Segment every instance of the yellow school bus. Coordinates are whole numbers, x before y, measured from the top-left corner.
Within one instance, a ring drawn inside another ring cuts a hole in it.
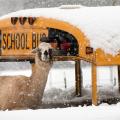
[[[105,53],[103,49],[99,48],[93,49],[90,42],[91,42],[90,39],[83,30],[81,27],[81,29],[74,25],[72,23],[70,19],[68,19],[69,15],[70,15],[71,19],[78,18],[79,20],[78,12],[82,13],[81,14],[85,13],[85,14],[89,15],[88,9],[89,10],[91,14],[90,18],[86,21],[86,16],[82,15],[80,18],[85,18],[83,20],[87,23],[89,23],[89,19],[92,19],[94,14],[94,10],[99,13],[104,13],[99,10],[100,9],[102,10],[101,11],[105,9],[109,10],[110,7],[94,8],[88,8],[80,6],[76,6],[75,9],[73,5],[68,7],[63,6],[60,8],[41,9],[37,9],[32,11],[30,10],[17,12],[20,14],[12,14],[6,17],[3,17],[0,21],[0,61],[7,60],[7,61],[16,60],[33,60],[34,56],[31,52],[32,49],[36,48],[39,44],[41,42],[49,42],[54,48],[54,56],[60,59],[65,60],[78,60],[82,59],[90,62],[94,62],[95,64],[100,66],[113,65],[119,65],[120,63],[120,56],[117,52],[115,55]],[[99,14],[96,14],[97,17],[92,21],[97,20],[99,24]],[[36,16],[36,12],[38,12],[39,10],[40,14]],[[113,8],[113,12],[117,12],[117,10]],[[49,15],[48,12],[54,13],[52,14],[54,15]],[[110,13],[107,10],[105,14]],[[45,15],[41,12],[45,12]],[[58,18],[56,20],[56,14]],[[102,24],[102,20],[100,24],[101,26]],[[104,17],[104,15],[100,17]],[[79,22],[82,23],[83,21]],[[26,14],[29,13],[31,14]],[[69,20],[64,20],[67,19]]]
[[[90,42],[86,37],[83,32],[82,32],[77,28],[74,26],[69,24],[69,23],[53,19],[50,19],[42,17],[10,17],[12,18],[8,18],[0,20],[0,61],[18,61],[27,60],[32,61],[34,60],[34,56],[31,52],[32,49],[36,48],[39,44],[41,42],[47,42],[51,43],[52,46],[55,47],[55,56],[59,57],[62,60],[69,60],[82,59],[91,62],[95,61],[94,62],[98,65],[116,65],[120,64],[120,58],[119,54],[115,56],[108,54],[106,54],[103,50],[99,48],[94,51],[92,47],[90,46]],[[61,50],[62,43],[64,46],[64,41],[67,41],[67,44],[69,44],[65,50]]]

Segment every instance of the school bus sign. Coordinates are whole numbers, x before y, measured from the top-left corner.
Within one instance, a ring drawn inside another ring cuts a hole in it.
[[[23,28],[16,29],[18,28],[11,28],[13,29],[1,30],[0,35],[1,33],[1,55],[4,56],[23,56],[30,55],[28,56],[32,55],[31,52],[31,50],[36,48],[39,44],[41,40],[41,38],[47,38],[48,36],[48,31],[47,29],[39,28],[29,29],[31,28],[27,29]]]

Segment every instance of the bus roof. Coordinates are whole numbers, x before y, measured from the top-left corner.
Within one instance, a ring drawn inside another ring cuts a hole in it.
[[[67,7],[62,7],[62,10],[61,7],[49,8],[39,8],[33,9],[21,10],[16,12],[10,13],[1,17],[0,20],[1,20],[12,17],[19,17],[23,16],[28,17],[41,17],[50,18],[67,22],[72,25],[75,26],[81,30],[84,34],[90,41],[91,46],[96,49],[96,48],[100,48],[104,50],[106,52],[114,55],[118,53],[120,49],[120,14],[119,16],[120,10],[120,6],[98,7],[87,7],[81,6],[83,7],[76,6],[78,7],[72,7],[68,9],[65,8]]]

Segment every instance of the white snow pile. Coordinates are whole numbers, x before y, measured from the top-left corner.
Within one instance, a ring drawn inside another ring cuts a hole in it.
[[[93,106],[85,107],[87,106],[81,107],[77,107],[65,108],[51,109],[47,109],[31,110],[27,110],[11,111],[1,111],[0,114],[0,120],[120,120],[120,103],[116,104],[118,105],[114,105],[110,106],[106,104],[103,104],[99,106]]]
[[[11,13],[0,18],[1,19],[12,17],[26,16],[27,17],[31,16],[38,17],[42,16],[42,17],[55,19],[67,22],[72,25],[75,26],[81,30],[90,41],[91,46],[96,49],[97,48],[101,48],[106,52],[114,55],[118,53],[120,49],[120,14],[119,16],[120,10],[120,6],[98,7],[81,7],[77,6],[76,9],[74,6],[73,9],[70,6],[68,7],[72,9],[66,9],[66,7],[62,7],[62,10],[61,7],[55,8],[39,8],[33,9],[23,10],[16,12]]]

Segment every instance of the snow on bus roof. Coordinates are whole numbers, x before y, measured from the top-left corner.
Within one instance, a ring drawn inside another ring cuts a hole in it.
[[[116,55],[120,49],[120,10],[120,6],[116,6],[100,7],[81,7],[77,6],[77,7],[69,6],[69,9],[65,9],[68,7],[63,6],[65,7],[46,8],[38,8],[32,9],[22,10],[15,12],[11,13],[0,18],[1,19],[7,18],[9,17],[32,16],[36,17],[40,16],[48,18],[51,18],[64,21],[70,23],[70,24],[75,26],[80,29],[89,40],[91,45],[94,49],[99,48],[103,49],[105,52]]]

